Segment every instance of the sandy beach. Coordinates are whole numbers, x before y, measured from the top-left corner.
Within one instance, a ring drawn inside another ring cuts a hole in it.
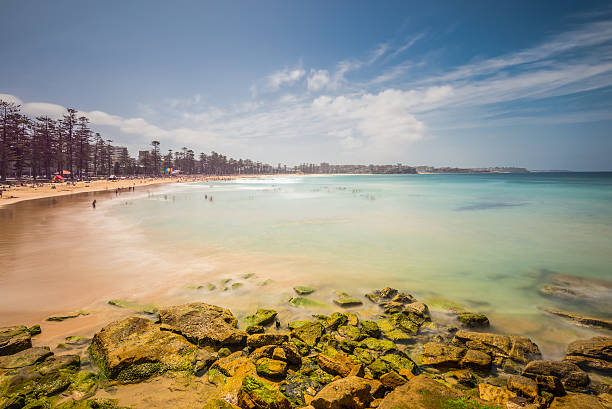
[[[209,175],[187,175],[189,176],[169,177],[153,177],[129,179],[107,180],[100,180],[84,182],[44,183],[26,183],[22,186],[2,186],[2,197],[0,197],[0,207],[23,201],[83,193],[104,191],[123,190],[133,187],[135,188],[170,183],[182,183],[204,181],[208,181],[231,180],[241,178],[255,178],[279,176],[287,176],[285,175],[225,175],[221,176]]]

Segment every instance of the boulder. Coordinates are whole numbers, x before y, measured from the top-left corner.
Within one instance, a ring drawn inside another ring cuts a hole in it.
[[[366,335],[370,337],[377,338],[381,335],[381,331],[378,325],[375,321],[365,320],[361,322],[361,326],[363,331]]]
[[[299,295],[308,295],[314,292],[315,290],[314,288],[307,286],[297,286],[293,288],[295,292]]]
[[[531,400],[535,399],[538,395],[538,385],[533,379],[522,376],[516,375],[510,375],[507,380],[507,389]]]
[[[263,334],[257,334],[251,335],[247,337],[247,346],[251,348],[258,348],[262,346],[269,345],[279,345],[288,341],[290,335],[282,333],[265,333]]]
[[[426,365],[430,365],[440,367],[459,367],[459,364],[466,352],[464,348],[435,342],[428,342],[423,347],[423,363]]]
[[[607,375],[612,375],[612,337],[598,336],[590,339],[574,341],[566,346],[566,355],[563,361],[574,363],[584,370],[591,370],[601,372]]]
[[[238,403],[241,408],[258,409],[291,409],[291,404],[287,397],[272,384],[252,376],[248,376],[243,379],[238,398]]]
[[[287,364],[282,361],[264,357],[259,359],[255,362],[256,370],[259,375],[271,378],[283,378],[286,374],[287,368]]]
[[[291,332],[291,336],[296,338],[302,341],[310,347],[313,347],[318,341],[323,333],[324,329],[323,324],[316,322],[307,322],[297,328],[294,328]]]
[[[605,401],[596,396],[576,393],[570,393],[565,396],[555,398],[549,408],[550,409],[609,409],[610,407]]]
[[[259,309],[252,315],[248,316],[244,318],[244,322],[246,326],[265,326],[273,323],[277,315],[276,311],[269,309]]]
[[[14,326],[10,327],[4,327],[0,328],[0,356],[13,354],[31,347],[32,346],[31,339],[31,334],[26,326]]]
[[[12,355],[0,356],[0,369],[13,369],[20,368],[41,362],[53,354],[48,347],[35,347],[23,350]]]
[[[392,353],[381,356],[381,360],[389,365],[393,370],[406,377],[407,376],[412,377],[411,375],[418,373],[418,368],[415,362],[410,359],[410,358],[399,352],[397,353]]]
[[[484,328],[489,327],[490,324],[488,319],[485,315],[481,314],[471,313],[465,312],[467,313],[462,313],[457,316],[458,321],[462,323],[463,326],[471,328]]]
[[[469,349],[462,358],[459,365],[463,368],[472,369],[476,371],[483,371],[488,370],[491,366],[492,359],[490,355],[482,351],[471,349]]]
[[[506,388],[492,385],[484,383],[480,383],[478,386],[478,391],[480,399],[500,405],[505,405],[508,400],[517,396],[516,393],[511,391]]]
[[[339,375],[345,377],[347,376],[360,364],[356,362],[347,355],[332,348],[327,348],[324,352],[317,355],[317,361],[322,370],[333,375]]]
[[[594,327],[612,330],[612,320],[609,320],[601,318],[591,317],[571,312],[548,308],[543,308],[543,310],[549,313],[566,319],[573,322],[578,325],[590,327]]]
[[[527,363],[522,373],[523,375],[534,379],[536,375],[553,376],[559,379],[567,390],[581,390],[588,386],[590,381],[588,375],[576,365],[570,362],[564,361],[557,361],[538,360]]]
[[[48,358],[38,365],[37,370],[43,375],[45,375],[62,370],[60,371],[77,371],[80,367],[81,363],[79,355],[70,354],[68,355],[55,355]]]
[[[461,396],[459,392],[431,378],[424,375],[419,375],[403,385],[398,387],[388,394],[382,401],[377,409],[407,409],[411,408],[428,409],[440,409],[443,404],[447,404],[448,401],[457,399]]]
[[[264,357],[272,359],[282,360],[292,365],[301,365],[302,359],[297,348],[291,343],[285,343],[280,346],[272,345],[268,345],[258,348],[251,353],[250,358],[256,361],[259,359]],[[277,350],[281,349],[284,356],[282,359],[281,353]]]
[[[149,320],[138,317],[131,317],[124,320],[111,323],[95,334],[89,349],[91,356],[104,375],[110,379],[125,383],[138,382],[142,380],[169,370],[192,372],[196,355],[197,347],[188,342],[182,337],[171,332],[163,331]]]
[[[453,343],[460,345],[466,345],[468,348],[480,350],[488,353],[494,357],[499,357],[510,358],[521,363],[526,363],[532,360],[541,358],[541,354],[538,346],[529,339],[521,336],[510,336],[488,333],[483,333],[464,330],[458,330],[453,339]]]
[[[237,329],[237,320],[229,310],[209,304],[201,303],[191,303],[182,305],[165,308],[159,311],[162,329],[183,335],[189,341],[199,346],[231,346],[236,347],[243,346],[246,341],[247,333]]]
[[[396,372],[392,371],[382,375],[380,378],[380,381],[386,388],[393,389],[406,383],[408,381]]]
[[[336,291],[336,298],[333,299],[334,303],[342,307],[347,307],[358,306],[363,304],[362,301],[344,292]]]
[[[363,379],[356,376],[350,376],[334,381],[327,385],[316,395],[310,404],[316,409],[362,409],[367,408],[374,399],[371,392],[371,387],[370,383]]]
[[[295,372],[288,375],[286,379],[280,385],[279,390],[289,399],[293,406],[301,407],[305,405],[307,400],[309,403],[314,397],[324,386],[317,380],[300,373],[295,373]]]

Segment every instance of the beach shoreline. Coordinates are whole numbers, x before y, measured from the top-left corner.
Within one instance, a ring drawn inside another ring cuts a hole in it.
[[[216,181],[233,180],[245,178],[261,178],[295,176],[282,174],[276,175],[190,175],[175,177],[153,177],[129,179],[107,180],[99,180],[87,182],[46,183],[38,185],[35,183],[28,183],[23,186],[5,187],[0,202],[0,208],[16,203],[33,200],[65,196],[77,194],[118,190],[124,190],[129,188],[150,187],[156,185],[172,183],[186,183],[206,181]]]

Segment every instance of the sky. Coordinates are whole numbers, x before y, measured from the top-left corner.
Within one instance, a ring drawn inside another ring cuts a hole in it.
[[[612,4],[608,1],[339,1],[147,1],[3,0],[0,4],[0,98],[20,103],[25,114],[61,116],[67,107],[75,108],[90,118],[93,128],[116,145],[127,146],[133,156],[157,139],[163,150],[189,147],[197,153],[215,151],[229,156],[290,165],[302,163],[367,164],[395,163],[463,167],[517,166],[535,169],[612,170]]]

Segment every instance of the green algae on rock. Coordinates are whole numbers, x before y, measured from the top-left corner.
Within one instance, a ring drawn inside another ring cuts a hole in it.
[[[490,324],[488,318],[483,314],[471,313],[462,313],[457,316],[458,321],[460,321],[465,327],[474,328],[484,328],[489,327]]]
[[[299,295],[308,295],[314,292],[315,290],[314,288],[307,286],[296,286],[292,288],[294,289],[294,291]]]
[[[89,312],[82,311],[78,311],[78,312],[55,316],[51,316],[47,318],[46,317],[46,321],[56,322],[60,322],[69,319],[76,318],[80,316],[86,316],[90,314]]]
[[[331,308],[329,305],[320,301],[305,297],[298,296],[300,297],[294,297],[289,300],[289,304],[292,306],[302,308],[323,309],[327,309]]]
[[[363,304],[363,302],[357,298],[353,297],[348,294],[344,292],[339,291],[335,291],[336,297],[333,301],[338,305],[345,308],[350,307],[358,306]]]
[[[277,315],[276,311],[269,309],[258,309],[255,313],[244,318],[244,324],[247,326],[265,326],[273,323]]]
[[[155,314],[158,312],[158,308],[152,304],[140,304],[135,302],[124,300],[118,299],[114,299],[109,301],[108,300],[108,304],[118,307],[128,309],[136,312],[148,314]]]
[[[280,391],[270,384],[251,376],[246,376],[243,381],[239,396],[239,406],[244,407],[260,409],[291,409],[291,404],[287,397],[280,392]]]
[[[291,332],[291,336],[297,338],[302,341],[310,347],[315,346],[318,341],[323,333],[324,329],[323,325],[317,322],[308,322],[301,326],[292,330]]]
[[[193,372],[193,364],[195,360],[197,347],[187,341],[179,335],[166,331],[161,331],[160,327],[143,318],[137,317],[132,317],[124,320],[111,323],[95,334],[89,349],[91,357],[106,378],[124,383],[135,383],[167,371],[183,371],[189,373]]]

